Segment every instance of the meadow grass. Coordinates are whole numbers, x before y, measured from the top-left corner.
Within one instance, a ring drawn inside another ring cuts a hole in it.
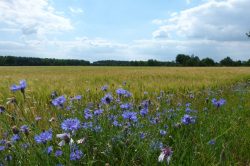
[[[145,67],[141,68],[135,67],[0,67],[0,103],[5,109],[0,115],[0,146],[5,147],[0,152],[0,164],[9,165],[54,165],[58,164],[69,165],[155,165],[167,165],[167,161],[158,162],[158,157],[164,148],[169,148],[173,151],[169,165],[250,165],[250,82],[250,68],[185,68]],[[64,120],[70,118],[77,118],[81,123],[81,128],[74,131],[65,131],[60,127]],[[19,83],[23,78],[28,82],[25,91],[25,100],[21,91],[11,92],[10,86]],[[61,133],[70,133],[74,143],[63,146],[59,146],[60,139],[55,136]],[[52,139],[40,144],[35,141],[35,136],[51,129],[52,131]],[[19,140],[13,141],[13,125],[18,129],[23,125],[28,125],[30,134],[18,132]],[[50,103],[56,98],[51,98],[51,94],[55,90],[59,96],[63,96],[68,100],[58,107]],[[116,95],[117,88],[122,88],[132,93],[131,97]],[[78,160],[72,160],[71,154],[79,149],[83,154]],[[187,124],[183,123],[183,115],[188,115],[195,120]],[[212,102],[213,98],[226,100],[226,104],[216,105]],[[109,92],[113,99],[109,104],[102,100]],[[124,119],[124,113],[136,113],[135,118]],[[76,95],[81,95],[81,100],[69,100]],[[93,115],[94,111],[102,109],[102,115]],[[55,157],[56,150],[62,150],[62,156]],[[48,154],[47,148],[53,146],[53,151]],[[127,103],[133,105],[126,108],[120,108]],[[107,92],[101,89],[104,85],[108,85]],[[147,114],[141,115],[143,109],[149,110]],[[13,96],[17,102],[8,102]],[[78,139],[84,139],[83,143],[77,144]],[[86,111],[90,118],[86,118]],[[41,116],[41,120],[34,119]]]

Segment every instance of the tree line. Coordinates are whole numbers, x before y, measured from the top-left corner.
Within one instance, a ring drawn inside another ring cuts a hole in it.
[[[45,58],[25,57],[6,56],[0,56],[0,66],[85,66],[90,65],[90,62],[88,61],[83,60],[67,59],[63,59]]]
[[[239,60],[235,61],[229,57],[227,57],[223,59],[219,62],[214,61],[212,58],[205,58],[201,59],[197,56],[192,55],[178,54],[176,57],[175,61],[159,61],[152,59],[150,59],[146,61],[128,61],[106,60],[96,61],[92,63],[88,61],[83,60],[67,59],[42,58],[26,57],[4,56],[0,56],[0,66],[250,66],[250,59],[247,61],[243,61]]]

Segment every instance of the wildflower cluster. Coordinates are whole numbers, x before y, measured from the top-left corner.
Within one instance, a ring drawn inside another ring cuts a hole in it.
[[[38,111],[34,116],[32,123],[25,121],[25,117],[21,117],[19,121],[16,119],[15,114],[6,114],[7,110],[5,106],[0,105],[0,116],[5,115],[10,116],[17,125],[12,126],[12,135],[6,134],[0,142],[0,154],[7,154],[1,155],[0,160],[8,161],[12,161],[17,145],[31,153],[31,147],[43,150],[42,154],[52,158],[56,158],[65,163],[58,163],[63,164],[70,162],[76,162],[87,163],[87,158],[97,158],[101,156],[110,156],[115,155],[123,149],[134,147],[140,143],[145,144],[144,148],[153,154],[160,154],[158,161],[170,163],[171,158],[175,153],[172,147],[177,142],[173,140],[175,135],[180,131],[182,132],[192,130],[192,126],[199,122],[199,112],[193,108],[192,101],[197,96],[188,94],[187,103],[173,102],[173,94],[168,94],[162,91],[154,96],[148,95],[148,92],[144,92],[144,98],[138,101],[133,96],[126,88],[127,83],[124,83],[124,87],[111,91],[106,85],[99,89],[100,97],[90,102],[85,102],[86,94],[77,95],[74,97],[69,97],[65,94],[59,94],[55,91],[46,95],[51,99],[46,106],[47,116],[40,116]],[[10,90],[14,92],[20,90],[24,93],[24,89],[27,88],[26,81],[22,80],[19,85],[13,85]],[[211,104],[217,107],[221,107],[227,102],[223,99],[218,100],[213,99]],[[212,140],[208,143],[213,146],[216,142]],[[42,122],[47,120],[47,123]],[[157,161],[157,156],[154,160]],[[24,124],[18,125],[22,122]]]

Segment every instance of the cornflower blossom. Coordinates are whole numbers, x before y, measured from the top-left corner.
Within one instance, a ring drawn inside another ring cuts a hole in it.
[[[27,149],[31,146],[30,145],[29,143],[25,143],[21,145],[22,148]]]
[[[144,100],[143,102],[142,100],[141,106],[144,108],[148,108],[151,103],[151,101],[149,100]]]
[[[212,100],[212,104],[218,108],[222,106],[227,102],[225,101],[227,100],[223,99],[218,100],[214,98]]]
[[[74,119],[70,118],[65,120],[61,123],[61,128],[65,131],[74,131],[78,130],[81,126],[81,125],[80,121],[76,118]]]
[[[164,160],[165,158],[167,162],[168,165],[170,161],[173,153],[172,149],[169,147],[165,147],[167,148],[163,148],[161,153],[158,158],[158,162],[163,162]]]
[[[46,143],[47,141],[52,140],[52,131],[48,130],[50,131],[45,131],[41,133],[40,134],[35,136],[35,140],[38,144],[42,143]]]
[[[167,133],[168,132],[164,130],[160,130],[160,135],[165,136]]]
[[[24,125],[20,127],[20,131],[27,135],[29,134],[29,129],[27,125]]]
[[[62,156],[63,152],[62,150],[56,150],[55,153],[55,157],[57,157]]]
[[[19,90],[23,93],[24,93],[25,89],[27,86],[27,84],[25,80],[21,80],[19,83],[19,85],[12,85],[10,88],[12,92],[15,92]]]
[[[105,85],[101,87],[102,92],[103,91],[107,91],[108,87],[109,86]]]
[[[194,118],[196,117],[193,117],[187,114],[185,114],[182,118],[182,120],[181,120],[183,124],[187,125],[192,124],[194,124],[196,119]]]
[[[102,130],[101,126],[95,126],[93,129],[93,131],[97,132],[101,132]]]
[[[5,107],[1,105],[0,106],[0,113],[6,112],[5,111]]]
[[[107,93],[101,100],[102,103],[105,104],[110,104],[113,100],[113,98],[111,94],[109,93]]]
[[[208,143],[209,145],[213,145],[217,142],[213,139],[209,141]]]
[[[91,128],[93,127],[93,123],[91,122],[85,122],[82,124],[82,128],[86,129]]]
[[[122,117],[125,119],[133,120],[131,121],[137,122],[137,113],[135,112],[123,112]]]
[[[118,124],[120,123],[116,120],[114,120],[112,124],[116,127],[118,127],[122,126],[122,124]]]
[[[102,109],[98,109],[94,111],[94,115],[97,116],[101,115],[103,112],[103,110]]]
[[[130,103],[124,103],[126,104],[121,104],[120,107],[121,109],[128,110],[132,109],[132,104]]]
[[[70,160],[76,161],[74,160],[80,160],[83,156],[84,155],[82,151],[76,148],[72,148],[71,151],[70,156]]]
[[[163,143],[160,141],[153,141],[150,146],[153,150],[156,150],[164,148],[163,147]]]
[[[86,108],[84,111],[84,116],[86,120],[88,119],[92,119],[93,116],[90,109]]]
[[[5,161],[11,161],[13,159],[11,155],[6,155],[5,157]]]
[[[119,96],[130,97],[133,95],[128,91],[121,88],[120,88],[116,90],[116,92]]]
[[[186,103],[186,107],[190,107],[191,105],[191,103]]]
[[[20,140],[20,136],[18,134],[14,134],[11,139],[12,142],[18,142],[16,141]]]
[[[82,96],[80,95],[78,95],[76,96],[72,98],[71,97],[71,101],[77,100],[78,101],[82,99]]]
[[[140,132],[140,138],[143,139],[146,137],[146,134],[142,132]]]
[[[64,96],[60,96],[52,100],[52,104],[57,107],[63,107],[63,105],[66,101],[66,98]]]
[[[0,152],[5,150],[5,146],[0,146]]]
[[[188,114],[192,112],[191,108],[189,107],[188,106],[185,110],[186,113]]]
[[[53,146],[49,146],[46,150],[47,154],[51,154],[53,151]]]
[[[140,115],[142,116],[146,116],[148,113],[148,108],[144,108],[140,110]]]

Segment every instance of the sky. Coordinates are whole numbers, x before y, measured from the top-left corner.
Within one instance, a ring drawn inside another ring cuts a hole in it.
[[[174,61],[177,54],[185,54],[198,56],[201,58],[210,57],[217,61],[229,56],[235,60],[245,60],[250,59],[250,39],[244,34],[250,31],[250,0],[0,0],[0,55],[27,56],[32,57],[70,59],[82,59],[90,61],[105,60],[143,60],[154,59],[164,61]]]

